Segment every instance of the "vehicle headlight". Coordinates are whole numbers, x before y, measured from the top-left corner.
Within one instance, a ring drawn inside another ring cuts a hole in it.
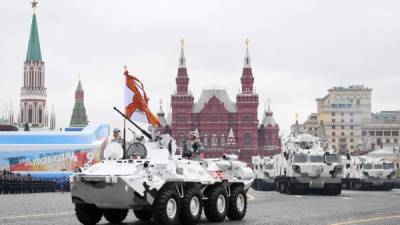
[[[387,174],[387,178],[390,179],[394,178],[394,177],[396,173],[397,172],[393,171],[388,175]]]
[[[300,173],[301,171],[301,170],[300,166],[296,165],[293,165],[292,168],[295,172]]]
[[[343,172],[343,170],[341,166],[335,166],[334,170],[336,174],[339,174]]]

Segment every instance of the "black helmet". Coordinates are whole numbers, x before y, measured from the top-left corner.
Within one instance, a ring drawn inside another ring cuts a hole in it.
[[[120,130],[117,128],[115,128],[113,132],[114,133],[120,133]]]

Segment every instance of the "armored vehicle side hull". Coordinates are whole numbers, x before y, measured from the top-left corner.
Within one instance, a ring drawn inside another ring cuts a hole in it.
[[[104,216],[109,222],[114,223],[123,221],[127,215],[128,211],[132,209],[137,218],[144,221],[152,219],[158,224],[171,225],[180,223],[193,225],[197,223],[203,210],[208,220],[214,222],[220,222],[227,217],[233,220],[240,220],[245,216],[247,207],[247,198],[246,194],[252,183],[254,175],[251,169],[241,162],[224,159],[209,159],[202,161],[194,161],[178,158],[165,161],[149,160],[105,160],[81,172],[76,173],[70,177],[72,201],[76,207],[76,215],[81,223],[87,225],[96,223]],[[161,155],[163,150],[158,149]]]

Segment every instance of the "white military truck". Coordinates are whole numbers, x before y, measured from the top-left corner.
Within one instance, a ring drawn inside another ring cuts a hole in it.
[[[221,158],[196,161],[185,159],[180,155],[175,155],[177,147],[174,140],[168,135],[152,135],[141,129],[142,133],[149,138],[130,144],[125,152],[119,143],[111,142],[106,148],[104,154],[104,160],[85,169],[80,168],[70,177],[72,201],[75,205],[76,216],[81,223],[85,225],[96,224],[103,216],[111,223],[121,223],[126,217],[128,212],[131,208],[137,218],[144,221],[153,220],[156,224],[171,225],[180,223],[194,225],[199,221],[203,210],[207,219],[212,222],[221,222],[227,217],[232,220],[240,220],[245,216],[247,207],[247,199],[246,194],[254,179],[253,171],[244,163],[237,160],[237,156],[231,155],[225,155]],[[132,121],[125,117],[136,126]]]
[[[295,194],[305,194],[311,191],[315,191],[329,195],[340,195],[342,187],[341,180],[343,171],[341,163],[341,159],[339,155],[332,152],[327,151],[322,148],[318,138],[308,134],[291,134],[283,143],[283,152],[275,157],[275,180],[276,190],[282,193]]]
[[[351,156],[347,154],[343,161],[344,171],[343,184],[343,188],[353,190],[390,190],[394,188],[395,182],[396,171],[393,162],[380,158],[376,158],[365,156]]]
[[[270,157],[253,156],[252,159],[253,169],[255,176],[255,178],[253,182],[252,187],[254,190],[263,191],[267,191],[274,190],[275,186],[275,177],[274,158]]]

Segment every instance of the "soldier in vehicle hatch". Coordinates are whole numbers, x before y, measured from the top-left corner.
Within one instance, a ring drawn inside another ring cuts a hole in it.
[[[202,152],[203,148],[202,144],[200,142],[198,130],[196,129],[195,131],[191,131],[188,135],[188,141],[184,141],[183,157],[190,159],[196,160],[200,160],[200,153]]]
[[[124,142],[122,138],[121,139],[120,130],[116,128],[115,128],[113,132],[113,139],[110,141],[115,142],[122,144],[124,143],[122,142]]]

